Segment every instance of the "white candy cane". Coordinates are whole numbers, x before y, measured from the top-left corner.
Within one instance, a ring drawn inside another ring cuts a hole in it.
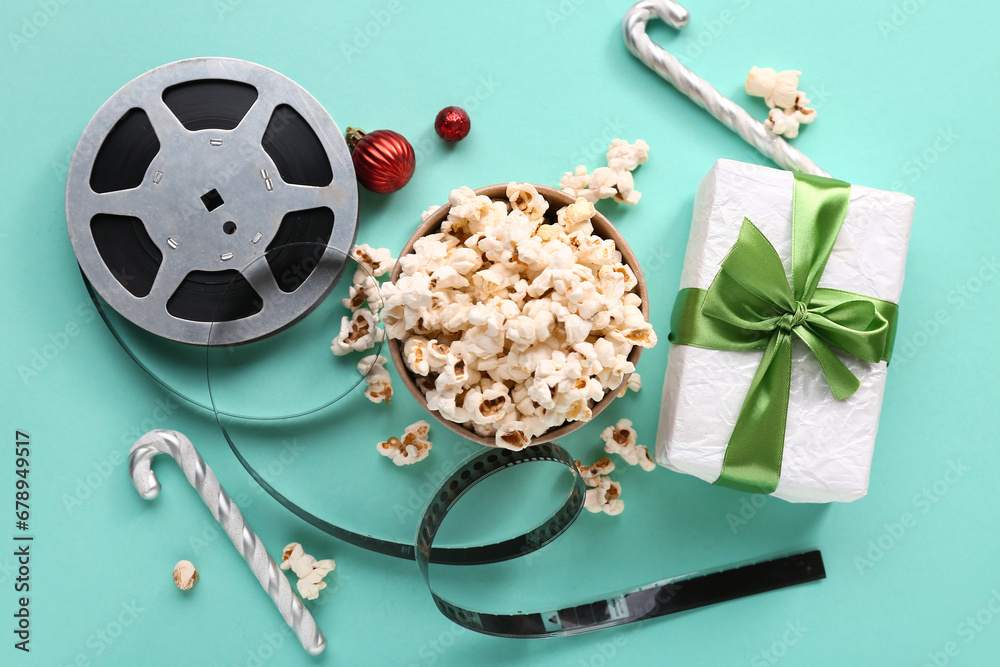
[[[629,51],[659,75],[762,153],[781,167],[795,172],[823,176],[830,176],[803,154],[789,145],[786,141],[766,128],[763,123],[753,118],[742,108],[678,61],[675,57],[653,42],[645,31],[649,18],[656,16],[675,29],[682,29],[689,21],[689,13],[682,5],[672,0],[641,0],[628,10],[623,21],[623,37]]]
[[[309,611],[295,593],[275,562],[268,554],[261,540],[245,522],[239,509],[221,486],[216,476],[198,453],[188,438],[176,431],[158,429],[146,433],[132,446],[129,456],[129,470],[133,484],[143,499],[152,499],[158,496],[161,487],[151,467],[152,458],[161,453],[168,454],[178,463],[189,482],[196,489],[216,520],[223,528],[237,550],[243,557],[264,589],[272,599],[288,626],[295,632],[305,650],[312,655],[318,655],[326,649],[326,640]]]

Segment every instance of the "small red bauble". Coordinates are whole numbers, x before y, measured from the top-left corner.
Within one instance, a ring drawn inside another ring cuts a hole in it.
[[[468,113],[462,108],[455,106],[450,106],[441,110],[438,114],[435,120],[435,129],[438,135],[443,139],[450,142],[456,142],[461,140],[469,133],[471,125],[470,119]]]
[[[382,194],[394,192],[402,188],[412,177],[415,167],[415,153],[410,143],[400,134],[390,130],[378,130],[370,133],[366,133],[356,128],[349,127],[346,132],[348,145],[351,150],[357,179],[365,187],[374,192]]]

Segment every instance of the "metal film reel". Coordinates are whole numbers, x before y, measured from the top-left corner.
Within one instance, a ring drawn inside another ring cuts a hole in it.
[[[356,238],[358,213],[357,185],[350,153],[335,122],[310,94],[288,78],[260,65],[227,58],[199,58],[171,63],[145,73],[121,88],[99,109],[82,134],[69,169],[66,194],[67,227],[74,250],[85,276],[108,304],[131,322],[161,337],[196,345],[214,345],[228,345],[258,340],[286,328],[310,312],[330,292],[343,271],[344,263],[329,260],[347,255]],[[301,257],[303,242],[330,246],[331,258]],[[251,264],[258,270],[240,273]]]

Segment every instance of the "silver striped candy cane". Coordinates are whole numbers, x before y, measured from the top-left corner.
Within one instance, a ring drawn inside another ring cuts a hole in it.
[[[690,19],[687,9],[672,0],[641,0],[628,10],[623,21],[624,40],[630,52],[692,100],[762,153],[781,167],[796,172],[824,176],[830,176],[803,154],[789,145],[786,141],[766,128],[763,123],[750,116],[746,111],[678,61],[675,57],[653,42],[646,32],[646,25],[649,19],[656,16],[672,27],[682,29]]]
[[[306,651],[312,655],[318,655],[326,649],[326,640],[309,611],[295,593],[275,562],[268,554],[261,540],[246,523],[239,509],[221,486],[216,476],[198,453],[188,438],[176,431],[158,429],[146,433],[132,446],[129,456],[129,470],[133,484],[144,499],[152,499],[158,496],[161,487],[151,467],[152,458],[161,453],[168,454],[178,463],[189,482],[199,493],[202,499],[271,598],[287,624],[295,633]]]

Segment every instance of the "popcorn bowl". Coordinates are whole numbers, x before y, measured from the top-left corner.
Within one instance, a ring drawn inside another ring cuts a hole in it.
[[[482,436],[460,423],[450,420],[428,406],[426,397],[418,385],[416,376],[407,365],[403,356],[403,341],[387,338],[386,342],[397,374],[419,404],[438,421],[452,431],[469,440],[485,446],[496,447],[496,439],[492,436]],[[622,260],[634,273],[637,283],[633,290],[641,299],[640,309],[644,318],[648,321],[648,296],[646,284],[637,259],[625,240],[605,216],[598,211],[590,221],[596,236],[613,241],[617,250],[621,252]],[[438,232],[452,206],[445,204],[428,217],[416,230],[399,254],[400,258],[412,253],[414,243],[422,237]],[[538,193],[550,204],[545,216],[554,222],[556,210],[574,203],[574,199],[563,191],[545,186],[533,184]],[[566,421],[531,439],[529,446],[554,441],[582,427],[587,421]],[[591,403],[591,421],[606,408],[628,384],[631,373],[625,375],[617,388],[608,390],[600,401]],[[496,201],[505,200],[507,184],[497,184],[475,190],[475,195],[484,195]],[[634,344],[626,359],[636,366],[644,348]],[[390,277],[394,284],[402,271],[401,264],[398,260]]]

